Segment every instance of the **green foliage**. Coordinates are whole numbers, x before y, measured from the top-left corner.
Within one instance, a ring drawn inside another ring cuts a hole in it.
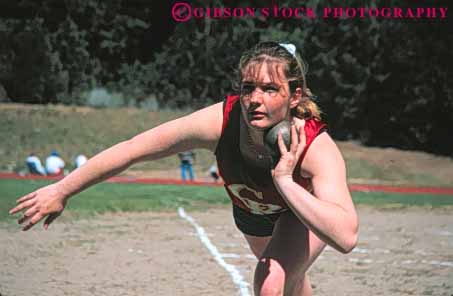
[[[46,29],[43,25],[43,20],[38,18],[22,22],[11,20],[3,20],[0,32],[3,45],[0,48],[0,55],[2,62],[0,65],[0,81],[6,88],[10,97],[15,101],[31,103],[35,103],[56,102],[56,94],[65,90],[68,80],[68,78],[62,67],[58,53],[52,51],[52,47],[50,39]],[[31,49],[33,54],[30,54]]]
[[[57,1],[45,0],[40,7],[32,1],[22,1],[18,3],[16,9],[31,9],[37,12],[35,18],[25,19],[0,19],[0,35],[5,42],[0,48],[0,56],[3,62],[0,66],[0,82],[4,85],[14,102],[38,103],[59,102],[70,104],[83,104],[87,103],[79,96],[82,92],[118,79],[118,70],[128,59],[128,48],[136,45],[136,38],[149,28],[149,24],[139,18],[121,13],[122,1],[118,0],[108,2],[77,0],[65,0],[63,11]]]
[[[241,53],[261,40],[274,40],[294,43],[309,66],[308,85],[316,95],[332,134],[339,139],[357,139],[367,144],[425,150],[452,156],[453,139],[447,128],[453,124],[453,69],[453,37],[450,20],[415,20],[360,18],[347,19],[301,18],[254,17],[244,18],[202,18],[179,24],[166,42],[159,47],[158,29],[170,26],[170,3],[83,0],[41,1],[23,0],[16,3],[16,8],[35,12],[27,18],[0,19],[0,64],[0,81],[13,101],[38,103],[59,102],[70,104],[91,104],[85,95],[95,88],[105,87],[109,93],[122,93],[122,105],[141,106],[152,109],[161,107],[174,108],[196,108],[222,100],[225,95],[234,91],[231,84]],[[190,2],[193,7],[248,7],[270,7],[276,1],[211,1],[195,0]],[[431,4],[417,2],[373,0],[363,1],[349,0],[341,2],[343,7],[413,7]],[[324,7],[334,5],[328,0],[309,0],[302,4],[320,10]],[[280,7],[294,7],[302,5],[289,0],[277,1]],[[119,101],[111,100],[105,100],[105,105],[115,105]]]
[[[199,107],[222,100],[225,94],[232,92],[231,85],[234,78],[234,70],[243,49],[248,48],[247,44],[243,44],[241,48],[234,48],[237,44],[230,41],[238,42],[242,40],[257,40],[252,21],[237,20],[229,21],[212,21],[207,19],[201,26],[194,22],[177,27],[176,31],[164,46],[162,51],[155,54],[155,60],[152,65],[156,79],[150,80],[151,88],[159,90],[159,102],[168,106],[180,108],[186,106],[190,101],[192,106]]]

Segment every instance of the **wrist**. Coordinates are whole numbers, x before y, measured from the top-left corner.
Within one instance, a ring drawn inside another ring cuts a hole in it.
[[[71,195],[69,191],[66,187],[65,184],[60,181],[56,183],[55,182],[55,187],[58,194],[61,198],[63,200],[67,200]]]
[[[294,182],[293,177],[290,175],[279,175],[277,176],[273,176],[273,180],[275,185],[279,187],[280,187],[285,184],[295,183]]]

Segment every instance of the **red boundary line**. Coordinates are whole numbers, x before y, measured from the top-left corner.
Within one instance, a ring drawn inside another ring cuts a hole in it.
[[[116,176],[108,179],[104,182],[113,183],[117,183],[128,184],[126,183],[135,184],[150,184],[173,185],[181,185],[204,186],[223,186],[223,183],[219,183],[196,181],[185,181],[174,179],[150,178],[142,178],[130,177]],[[0,179],[5,179],[28,180],[50,180],[57,181],[63,178],[63,176],[52,176],[30,175],[21,175],[14,173],[4,173],[0,172]]]
[[[371,185],[361,184],[350,184],[349,189],[354,192],[376,192],[399,193],[424,194],[449,195],[453,195],[453,188],[445,187],[426,187],[404,186]],[[117,176],[109,179],[105,182],[111,183],[134,184],[151,184],[174,185],[208,186],[218,187],[223,186],[223,183],[218,183],[195,181],[187,181],[185,182],[181,180],[171,179],[149,178],[145,178],[125,177]],[[34,180],[60,180],[62,176],[49,176],[27,175],[21,175],[13,173],[0,173],[0,179]]]

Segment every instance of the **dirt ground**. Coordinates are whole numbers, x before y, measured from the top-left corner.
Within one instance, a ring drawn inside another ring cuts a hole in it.
[[[146,213],[108,214],[80,221],[64,216],[47,231],[37,228],[25,233],[11,223],[0,223],[0,296],[44,295],[239,295],[238,290],[227,271],[217,263],[197,235],[194,227],[176,213]],[[309,271],[315,295],[453,295],[453,217],[451,209],[406,208],[402,209],[377,209],[365,206],[358,207],[361,224],[359,245],[351,254],[343,255],[328,247]],[[218,208],[202,212],[187,212],[199,225],[204,228],[209,238],[223,256],[224,261],[236,267],[248,283],[252,283],[254,267],[256,263],[240,233],[235,228],[228,208]]]

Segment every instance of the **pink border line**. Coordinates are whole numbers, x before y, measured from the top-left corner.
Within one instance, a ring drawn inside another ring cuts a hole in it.
[[[453,188],[443,187],[426,187],[404,186],[371,185],[361,184],[350,184],[349,189],[354,192],[376,192],[399,193],[425,194],[446,195],[453,195]],[[148,178],[141,178],[117,176],[109,179],[105,182],[111,183],[134,184],[145,184],[178,185],[203,186],[209,186],[218,187],[223,186],[223,183],[218,183],[195,181],[185,181],[174,179]],[[62,176],[49,176],[27,175],[22,176],[14,173],[0,173],[0,179],[34,180],[60,180]]]

